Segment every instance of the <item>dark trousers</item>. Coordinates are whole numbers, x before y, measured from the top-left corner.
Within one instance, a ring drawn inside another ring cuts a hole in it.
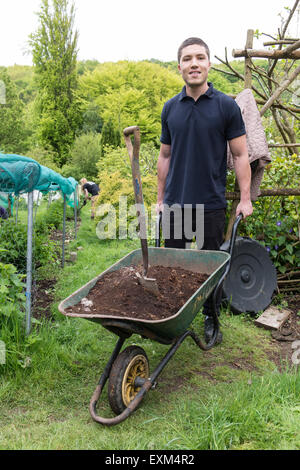
[[[204,223],[203,232],[204,237],[202,249],[205,250],[219,250],[219,249],[223,242],[225,223],[225,219],[226,209],[220,209],[219,210],[209,211],[204,211]],[[174,227],[174,214],[170,213],[170,233],[168,239],[165,239],[165,248],[171,248],[186,249],[186,244],[192,242],[192,240],[185,237],[184,232],[184,209],[182,209],[182,214],[181,220],[182,222],[182,237],[178,240]],[[212,296],[210,296],[204,304],[203,313],[208,316],[212,316],[213,309]],[[192,231],[196,233],[196,209],[192,209]],[[217,310],[219,315],[219,308],[220,308],[222,292],[220,291],[217,300]]]

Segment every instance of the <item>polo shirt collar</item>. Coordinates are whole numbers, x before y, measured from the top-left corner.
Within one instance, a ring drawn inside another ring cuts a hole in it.
[[[205,96],[209,98],[212,98],[214,93],[214,88],[212,83],[210,82],[208,82],[208,86],[209,86],[208,90],[200,97]],[[180,94],[180,101],[181,101],[185,98],[189,98],[186,93],[186,86],[184,86]]]

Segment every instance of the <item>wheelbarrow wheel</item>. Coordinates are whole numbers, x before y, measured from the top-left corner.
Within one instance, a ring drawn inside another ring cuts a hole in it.
[[[120,353],[116,359],[112,367],[109,378],[108,389],[108,396],[111,409],[117,414],[121,414],[124,410],[136,396],[140,389],[136,382],[136,378],[145,379],[149,378],[149,364],[147,356],[145,352],[142,348],[135,346],[129,346]]]

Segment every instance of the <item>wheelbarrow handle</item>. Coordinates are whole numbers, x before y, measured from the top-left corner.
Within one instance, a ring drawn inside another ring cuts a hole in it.
[[[155,236],[155,247],[160,247],[160,235],[161,231],[162,217],[162,212],[159,212],[159,213],[156,218]]]
[[[240,222],[243,218],[243,215],[240,213],[237,217],[234,223],[232,230],[230,241],[229,249],[230,259],[230,263],[232,258],[235,241],[236,239],[237,229]]]

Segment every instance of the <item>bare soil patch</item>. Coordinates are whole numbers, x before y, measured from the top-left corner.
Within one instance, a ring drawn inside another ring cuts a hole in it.
[[[46,279],[42,280],[38,280],[33,287],[33,303],[32,307],[33,313],[33,317],[37,319],[45,318],[49,320],[52,320],[51,305],[54,300],[54,291],[56,283],[56,279]]]
[[[300,295],[295,294],[286,298],[288,304],[287,308],[293,311],[288,319],[278,331],[274,331],[271,335],[271,339],[272,343],[277,350],[277,354],[274,354],[273,359],[280,370],[283,366],[282,361],[287,361],[289,365],[293,363],[292,357],[295,350],[293,347],[296,341],[300,340]],[[296,348],[300,350],[300,347]]]

